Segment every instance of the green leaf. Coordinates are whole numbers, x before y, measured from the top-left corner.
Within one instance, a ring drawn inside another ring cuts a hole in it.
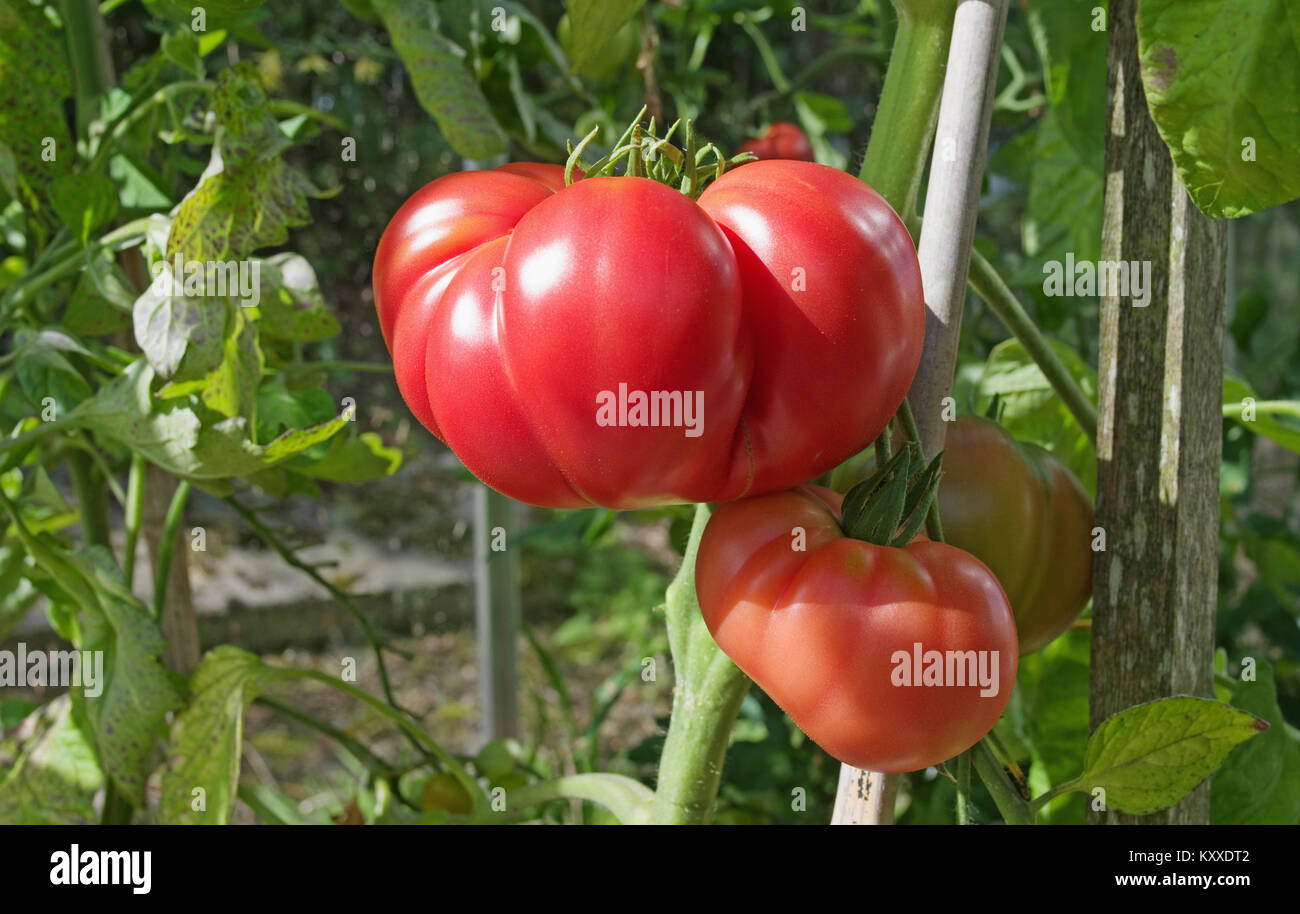
[[[35,733],[23,743],[17,756],[0,781],[0,824],[34,824],[49,825],[94,824],[100,820],[94,809],[94,795],[103,788],[104,778],[96,760],[93,743],[83,721],[79,721],[67,694],[55,698],[40,709]]]
[[[568,43],[570,61],[573,72],[581,74],[596,66],[602,60],[602,55],[620,28],[644,7],[644,0],[566,0],[566,8],[570,23],[570,39]]]
[[[1269,724],[1249,713],[1214,700],[1181,696],[1134,706],[1105,719],[1088,741],[1083,773],[1079,779],[1081,790],[1105,789],[1107,806],[1130,814],[1143,815],[1174,805],[1214,772],[1234,747],[1267,729]]]
[[[262,370],[262,357],[255,326],[245,318],[242,310],[237,307],[233,310],[230,333],[224,338],[222,362],[202,380],[201,399],[207,407],[226,417],[253,416]]]
[[[9,541],[0,541],[0,640],[4,639],[17,625],[36,602],[40,595],[29,579],[32,568],[32,562],[23,549]],[[0,724],[0,729],[4,729],[5,724]]]
[[[3,504],[26,551],[79,611],[80,638],[74,643],[79,651],[102,652],[102,678],[96,684],[98,695],[89,695],[85,685],[72,688],[73,700],[83,707],[92,728],[99,765],[134,806],[143,804],[145,782],[155,744],[162,733],[166,714],[181,704],[170,674],[157,659],[166,643],[150,613],[125,586],[111,553],[98,546],[73,554],[54,541],[32,533],[11,502],[3,498]]]
[[[161,40],[159,49],[162,54],[192,77],[201,79],[205,73],[200,52],[198,36],[191,28],[183,27],[164,34]]]
[[[67,417],[69,422],[119,442],[170,473],[203,483],[254,474],[328,439],[348,425],[348,417],[341,415],[315,426],[285,432],[264,446],[250,440],[248,419],[242,416],[225,420],[205,428],[194,411],[177,401],[155,405],[151,391],[154,370],[142,359],[130,364],[121,375]],[[225,487],[209,486],[215,491],[225,491]]]
[[[200,422],[192,410],[177,405],[154,411],[151,390],[154,373],[145,360],[141,359],[130,364],[117,379],[102,388],[67,417],[71,423],[117,441],[175,475],[188,475],[181,470],[192,468],[196,461],[192,452],[198,441]]]
[[[440,34],[435,27],[436,10],[430,0],[373,0],[373,5],[389,33],[392,44],[407,69],[415,94],[421,105],[437,122],[439,129],[458,154],[471,159],[485,159],[507,150],[506,136],[497,123],[479,85],[465,66],[463,50]]]
[[[1026,778],[1032,795],[1039,796],[1055,784],[1066,782],[1082,769],[1089,732],[1089,690],[1090,640],[1087,631],[1068,632],[1040,651],[1021,658],[1012,699],[1001,726],[1010,726],[1024,747],[1030,762]],[[1066,794],[1051,801],[1038,814],[1038,822],[1050,824],[1083,824],[1086,798],[1078,794]]]
[[[1255,0],[1249,3],[1211,2],[1207,0],[1142,0],[1136,21],[1145,93],[1153,120],[1170,150],[1177,171],[1197,206],[1212,217],[1238,217],[1300,197],[1300,114],[1300,8],[1290,0]]]
[[[62,100],[71,93],[71,79],[67,58],[48,8],[22,0],[0,0],[0,136],[9,152],[3,182],[29,210],[40,215],[52,181],[67,171],[76,154],[62,111]]]
[[[1058,0],[1054,2],[1031,4],[1026,11],[1032,40],[1042,62],[1046,94],[1057,121],[1056,125],[1067,142],[1100,173],[1102,150],[1098,137],[1098,126],[1104,122],[1106,106],[1107,33],[1104,28],[1094,29],[1096,0]]]
[[[1237,421],[1251,432],[1268,438],[1296,453],[1300,453],[1300,423],[1287,423],[1277,418],[1280,413],[1258,408],[1259,398],[1247,382],[1230,371],[1225,371],[1223,396],[1225,405],[1233,407],[1225,410],[1225,415]],[[1300,416],[1300,401],[1294,401],[1294,406],[1290,415]]]
[[[1097,471],[1095,449],[1088,437],[1019,341],[1009,339],[993,347],[976,388],[975,412],[982,414],[996,394],[1003,406],[1000,423],[1016,440],[1039,445],[1062,461],[1081,482],[1090,495],[1095,496]],[[1055,340],[1048,341],[1089,400],[1095,404],[1097,399],[1097,380],[1095,371],[1071,348]]]
[[[131,313],[136,296],[126,275],[113,259],[103,252],[95,252],[90,256],[69,299],[68,306],[63,316],[62,325],[72,333],[87,337],[101,336],[129,327],[132,321]]]
[[[258,303],[260,332],[272,337],[303,342],[313,342],[326,339],[339,333],[341,325],[325,305],[314,270],[309,262],[299,254],[281,253],[266,259],[261,266],[261,298]]]
[[[284,163],[281,153],[291,143],[280,130],[253,63],[247,61],[220,72],[212,98],[218,126],[209,163],[196,187],[183,199],[172,222],[166,253],[169,259],[179,252],[186,261],[221,261],[242,259],[258,248],[285,243],[289,228],[309,222],[308,198],[328,195],[317,190],[302,172]]]
[[[94,173],[63,174],[50,183],[49,192],[52,207],[63,223],[84,247],[94,231],[111,220],[117,211],[118,193],[115,184],[107,177]]]
[[[81,603],[82,650],[103,652],[105,682],[101,696],[83,699],[95,734],[101,765],[128,798],[138,805],[143,804],[145,784],[155,746],[165,727],[166,714],[180,705],[180,697],[167,671],[157,659],[167,644],[148,609],[125,586],[112,557],[105,549],[99,556],[91,551],[67,556],[63,572],[46,568],[62,582],[69,566],[86,578],[95,600]]]
[[[1269,731],[1233,749],[1211,783],[1211,823],[1216,824],[1300,824],[1300,735],[1287,726],[1278,704],[1273,667],[1267,661],[1259,661],[1255,669],[1256,678],[1254,682],[1238,681],[1232,689],[1231,704],[1268,721]]]
[[[256,417],[257,441],[268,441],[285,429],[301,428],[328,421],[335,416],[335,405],[332,397],[324,390],[318,387],[301,390],[289,390],[281,377],[261,384],[258,390]]]
[[[47,329],[36,333],[22,328],[16,335],[15,347],[20,353],[16,361],[15,372],[21,389],[38,408],[43,408],[43,401],[48,397],[54,400],[58,417],[66,416],[92,395],[89,383],[65,356],[64,352],[85,353],[84,347],[62,332],[54,329]]]
[[[304,466],[295,465],[293,469],[310,477],[337,482],[358,482],[390,476],[400,468],[402,461],[401,450],[384,445],[380,436],[370,431],[356,435],[340,435],[333,438],[329,451],[322,458]]]
[[[1049,108],[1033,128],[1034,146],[1022,231],[1023,246],[1033,280],[1042,282],[1042,263],[1053,260],[1063,262],[1067,253],[1073,253],[1076,261],[1095,261],[1100,257],[1102,212],[1104,189],[1100,143],[1081,146],[1071,142],[1065,130],[1064,117],[1057,108]]]
[[[151,210],[169,210],[173,204],[171,197],[157,185],[160,178],[152,176],[125,155],[115,155],[109,159],[109,174],[118,189],[118,198],[120,206],[128,209]]]
[[[34,711],[38,709],[37,705],[23,698],[15,698],[0,702],[0,731],[16,727],[21,721],[25,719]]]
[[[174,294],[171,267],[164,265],[158,276],[134,302],[132,312],[134,337],[155,373],[161,378],[170,379],[178,374],[182,361],[186,359],[187,376],[201,375],[219,366],[225,354],[226,331],[230,309],[224,300],[212,297]]]
[[[228,824],[238,786],[245,709],[269,683],[287,672],[266,666],[256,655],[225,644],[207,653],[191,679],[189,700],[172,725],[165,769],[161,780],[160,819],[167,824]],[[194,802],[202,790],[203,804]]]

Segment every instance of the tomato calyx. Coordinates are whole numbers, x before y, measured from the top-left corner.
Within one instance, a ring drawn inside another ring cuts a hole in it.
[[[941,475],[942,452],[927,464],[917,443],[909,441],[881,468],[869,478],[851,488],[845,495],[841,513],[841,526],[847,536],[880,545],[898,547],[906,545],[919,532],[937,492]]]
[[[652,116],[647,127],[641,124],[647,110],[644,106],[606,155],[589,165],[581,156],[600,131],[598,125],[574,146],[570,141],[564,175],[566,187],[576,178],[602,176],[622,176],[647,178],[675,189],[692,199],[697,199],[709,182],[718,179],[729,169],[758,158],[747,152],[727,158],[715,144],[707,142],[701,147],[692,120],[677,119],[661,137],[656,134],[656,120]],[[670,141],[679,128],[683,128],[684,146],[680,148]],[[616,175],[616,167],[626,160],[623,175]]]

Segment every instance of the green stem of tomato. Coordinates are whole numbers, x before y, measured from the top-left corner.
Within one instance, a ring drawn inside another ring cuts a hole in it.
[[[859,176],[885,198],[907,224],[915,214],[917,197],[936,125],[957,0],[894,0],[899,17],[898,28],[869,142]]]
[[[962,825],[972,824],[971,815],[971,801],[970,797],[971,785],[971,750],[967,750],[957,757],[956,762],[957,773],[956,778],[957,785],[956,818],[957,824]]]
[[[1095,443],[1097,430],[1097,410],[1051,346],[1047,338],[1035,324],[1006,283],[989,262],[976,251],[972,250],[968,284],[985,302],[998,318],[1020,342],[1090,440]]]
[[[695,591],[695,561],[703,531],[711,513],[709,505],[698,504],[681,569],[668,588],[665,608],[675,683],[673,709],[661,760],[651,819],[656,824],[701,824],[709,822],[713,809],[731,729],[751,682],[717,646],[703,621]]]
[[[968,752],[972,753],[975,768],[1007,825],[1034,825],[1034,816],[1029,807],[1015,789],[990,748],[986,740],[982,740]]]

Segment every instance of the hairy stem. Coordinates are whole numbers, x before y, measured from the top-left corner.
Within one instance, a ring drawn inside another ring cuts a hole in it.
[[[731,729],[751,680],[716,646],[704,623],[695,592],[695,561],[701,538],[711,512],[708,506],[700,503],[697,507],[682,567],[668,589],[665,609],[676,685],[669,728],[661,758],[651,820],[657,824],[704,824],[711,818]]]

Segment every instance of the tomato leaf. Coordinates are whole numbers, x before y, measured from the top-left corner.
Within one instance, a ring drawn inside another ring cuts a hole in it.
[[[373,0],[373,7],[382,19],[395,49],[408,71],[414,92],[421,105],[436,121],[440,130],[454,149],[462,156],[473,159],[485,159],[506,151],[506,137],[493,115],[481,88],[465,66],[464,51],[435,30],[436,10],[428,0]]]
[[[233,646],[223,645],[206,654],[191,679],[189,699],[172,724],[165,768],[161,780],[160,817],[165,824],[228,824],[234,805],[240,766],[244,713],[247,707],[270,682],[287,673],[265,665],[257,656]],[[203,791],[205,803],[196,811],[194,800],[197,788]]]
[[[1041,795],[1055,784],[1067,781],[1082,768],[1089,732],[1089,689],[1090,639],[1086,631],[1073,631],[1062,635],[1042,650],[1021,658],[1012,699],[999,727],[1010,727],[1018,741],[1024,745],[1030,764],[1027,774],[1028,785],[1033,795]],[[1049,824],[1084,824],[1086,797],[1071,793],[1056,797],[1037,813],[1037,821]]]
[[[1265,719],[1270,725],[1268,732],[1233,749],[1213,779],[1211,790],[1211,823],[1216,824],[1300,824],[1300,733],[1287,726],[1278,704],[1273,667],[1267,661],[1259,661],[1255,668],[1255,681],[1237,681],[1232,689],[1230,699],[1233,705]]]
[[[1294,153],[1300,146],[1300,60],[1294,52],[1300,32],[1300,9],[1286,0],[1260,0],[1245,4],[1190,2],[1186,0],[1143,0],[1136,21],[1144,89],[1153,120],[1170,150],[1177,171],[1197,206],[1211,217],[1238,217],[1300,197],[1300,161]]]
[[[63,223],[83,246],[87,244],[92,232],[112,219],[116,213],[118,204],[118,193],[113,181],[102,175],[93,173],[63,174],[50,183],[49,192],[52,207]]]
[[[1217,701],[1181,695],[1134,706],[1105,719],[1089,739],[1078,790],[1104,789],[1107,806],[1140,816],[1176,804],[1218,768],[1235,746],[1268,729],[1268,723],[1245,711]]]
[[[338,482],[351,482],[371,480],[391,475],[401,467],[402,455],[399,449],[385,446],[379,436],[371,431],[357,435],[337,435],[331,440],[329,450],[318,460],[302,466],[293,465],[291,469],[314,478]]]
[[[221,361],[228,310],[222,300],[206,296],[174,295],[169,280],[169,268],[165,268],[161,279],[152,283],[138,296],[132,307],[133,335],[155,373],[163,379],[170,379],[177,375],[187,355],[187,376],[201,375],[215,368]]]
[[[48,220],[54,211],[41,212],[53,181],[67,171],[67,163],[74,161],[76,153],[64,117],[50,115],[61,111],[63,99],[71,93],[71,76],[66,55],[52,18],[46,15],[46,10],[25,0],[0,0],[0,135],[3,139],[4,165],[0,170],[0,182],[33,213],[41,214]]]
[[[260,262],[261,298],[258,304],[259,315],[258,326],[260,332],[272,337],[303,342],[320,341],[336,335],[340,329],[338,321],[325,305],[314,269],[303,256],[293,253],[281,253]]]
[[[91,254],[69,300],[62,323],[70,332],[84,336],[100,336],[131,326],[132,312],[136,295],[125,273],[110,256],[98,251]]]
[[[246,61],[220,73],[212,99],[218,125],[211,158],[198,184],[181,202],[171,225],[166,252],[168,259],[179,253],[187,261],[220,261],[241,259],[258,248],[284,243],[290,227],[306,224],[309,219],[307,197],[329,197],[330,193],[317,190],[302,172],[288,165],[280,155],[291,143],[280,129],[254,65]]]
[[[254,442],[249,435],[250,424],[246,416],[233,417],[206,428],[193,410],[178,400],[155,405],[151,390],[154,373],[144,360],[135,361],[119,377],[67,417],[70,424],[89,429],[105,437],[116,440],[172,474],[193,480],[220,494],[229,490],[228,478],[257,473],[332,437],[350,422],[347,416],[341,414],[315,426],[287,431],[265,445]]]
[[[1097,470],[1095,448],[1069,410],[1057,395],[1039,368],[1018,340],[1010,339],[997,345],[990,354],[976,389],[975,412],[983,412],[996,394],[1003,405],[999,422],[1015,439],[1036,444],[1056,455],[1082,483],[1089,494],[1095,496]],[[1096,372],[1071,348],[1055,340],[1049,340],[1051,346],[1091,402],[1096,403],[1097,393]]]
[[[644,5],[645,0],[566,0],[566,9],[571,25],[571,36],[568,44],[570,61],[573,72],[580,74],[599,68],[603,53],[620,28],[636,14]]]
[[[28,553],[64,595],[77,606],[80,635],[74,643],[79,651],[99,652],[102,659],[101,678],[94,684],[99,694],[87,694],[86,684],[72,688],[73,704],[84,708],[92,730],[99,764],[133,805],[142,805],[151,755],[164,727],[166,714],[181,704],[170,674],[158,659],[166,643],[148,609],[126,588],[112,555],[99,545],[73,554],[48,537],[34,535],[11,502],[2,500],[16,533]]]
[[[60,695],[35,712],[39,716],[33,735],[21,744],[19,752],[0,781],[0,824],[96,824],[100,820],[94,808],[94,795],[103,788],[104,778],[96,759],[92,736],[84,719],[77,715],[68,695]],[[0,729],[6,724],[0,718]]]
[[[4,639],[17,625],[36,602],[40,595],[28,578],[32,563],[23,550],[7,541],[0,541],[0,639]],[[0,731],[7,725],[0,722]]]

